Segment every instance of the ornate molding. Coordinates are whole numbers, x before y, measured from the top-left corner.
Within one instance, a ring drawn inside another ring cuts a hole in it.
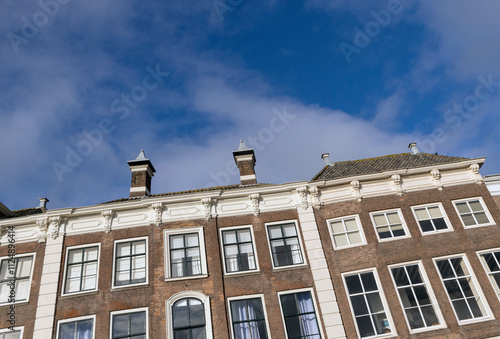
[[[323,206],[323,202],[321,200],[320,196],[320,192],[317,186],[314,186],[310,188],[309,191],[311,195],[312,203],[313,208],[318,209],[319,209]]]
[[[350,183],[351,187],[351,191],[352,195],[356,198],[358,202],[360,202],[364,199],[363,198],[361,190],[361,185],[359,181],[357,180],[352,180]]]
[[[479,172],[480,167],[479,164],[475,163],[469,166],[469,170],[471,171],[474,182],[479,185],[483,184],[484,180]]]
[[[208,222],[212,217],[212,206],[214,199],[213,199],[210,197],[205,197],[207,198],[202,198],[202,200],[201,201],[204,207],[204,210],[205,218]]]
[[[153,209],[154,213],[154,220],[155,226],[160,226],[162,222],[162,216],[163,208],[163,203],[159,202],[152,204],[151,207]]]
[[[62,221],[62,220],[61,216],[55,216],[49,218],[49,223],[47,236],[49,236],[53,239],[55,240],[59,236],[59,232]]]
[[[260,204],[259,206],[260,197],[259,193],[254,193],[249,195],[250,198],[254,216],[258,216],[260,213]]]
[[[112,222],[114,214],[113,210],[106,210],[101,212],[101,216],[103,217],[103,221],[100,222],[104,224],[104,232],[107,233],[111,232],[112,228]]]
[[[306,210],[309,206],[307,198],[308,190],[307,186],[300,186],[302,187],[298,187],[296,190],[300,198],[301,204],[303,209]]]
[[[37,219],[36,222],[38,228],[37,235],[38,241],[39,243],[43,243],[46,242],[47,237],[48,227],[47,218],[39,218],[41,219]]]
[[[396,194],[400,196],[402,196],[405,192],[403,186],[402,180],[400,175],[398,174],[393,174],[390,179],[393,185],[393,190],[395,190]]]
[[[440,171],[438,169],[434,169],[430,171],[430,175],[432,176],[432,180],[433,182],[436,186],[438,190],[442,190],[443,188],[443,183],[442,183]]]

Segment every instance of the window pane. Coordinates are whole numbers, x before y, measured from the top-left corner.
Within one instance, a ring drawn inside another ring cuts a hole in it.
[[[381,215],[374,215],[373,218],[377,226],[387,225],[387,221],[385,215],[383,214]]]
[[[16,275],[18,278],[21,277],[30,277],[31,267],[33,257],[29,256],[31,257],[23,257],[18,259],[18,265]]]
[[[434,231],[434,227],[432,222],[429,220],[425,220],[423,221],[419,221],[419,224],[422,230],[422,232],[425,232]]]
[[[345,220],[345,223],[347,231],[353,231],[358,230],[358,228],[356,220],[353,218],[354,219],[349,219]]]
[[[283,225],[283,232],[285,237],[290,237],[295,236],[297,235],[295,225],[293,224]]]
[[[387,213],[387,217],[389,221],[390,224],[397,224],[401,223],[401,221],[399,217],[398,213],[394,212],[390,213]]]
[[[83,250],[81,249],[77,249],[79,250],[73,250],[69,251],[69,257],[68,262],[71,263],[77,263],[82,261],[83,255]]]
[[[489,223],[489,220],[486,214],[487,213],[481,212],[475,214],[476,219],[479,224],[485,224]]]
[[[470,213],[471,212],[467,204],[468,203],[463,202],[461,203],[456,203],[456,206],[460,214]]]
[[[475,221],[473,216],[470,214],[468,215],[462,215],[462,219],[463,221],[465,226],[469,226],[476,225],[476,221]]]
[[[124,314],[120,315],[115,315],[113,316],[112,333],[113,337],[118,337],[125,336],[129,334],[129,315],[127,314]]]
[[[188,234],[190,235],[186,235],[186,246],[188,247],[192,247],[199,246],[198,238],[198,234]]]
[[[473,212],[483,211],[483,209],[480,202],[477,200],[473,201],[470,201],[469,204],[470,207]]]
[[[269,230],[269,234],[271,239],[280,238],[282,237],[281,227],[279,226],[272,226],[268,228]]]
[[[239,230],[238,233],[239,242],[251,242],[251,237],[250,230],[246,229],[248,230]]]
[[[334,237],[335,245],[339,247],[349,245],[349,243],[346,235],[344,234],[340,234],[342,235],[334,235]]]
[[[433,222],[437,230],[447,229],[448,227],[443,217],[438,219],[434,219]]]
[[[231,231],[224,231],[223,234],[223,240],[224,244],[232,244],[237,242],[237,238],[235,232]]]
[[[120,256],[125,256],[130,255],[130,243],[128,242],[126,243],[121,243],[117,244],[117,256],[122,257]]]
[[[133,313],[130,315],[131,327],[131,333],[132,335],[139,334],[144,334],[146,331],[146,313],[144,312],[139,312],[137,313]]]
[[[351,244],[357,244],[362,242],[362,240],[361,236],[359,232],[354,232],[352,233],[348,233],[348,237]]]
[[[334,233],[344,233],[345,231],[342,221],[335,221],[337,222],[332,222],[331,224],[333,232]]]

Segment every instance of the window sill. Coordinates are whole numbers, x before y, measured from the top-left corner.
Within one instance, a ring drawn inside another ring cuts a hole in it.
[[[0,308],[5,307],[10,308],[11,305],[17,306],[21,306],[28,305],[29,303],[29,301],[19,301],[21,302],[9,303],[2,303],[0,304]]]
[[[468,230],[466,229],[473,229],[482,227],[493,226],[496,224],[494,223],[487,223],[489,224],[485,224],[470,226],[466,226],[462,224],[464,228],[464,229]]]
[[[358,244],[343,246],[339,246],[341,247],[334,246],[334,250],[337,251],[346,249],[353,248],[361,246],[364,246],[368,244],[366,243],[358,243]]]
[[[488,321],[495,320],[492,316],[486,316],[488,317],[483,317],[475,319],[466,320],[462,321],[458,321],[458,323],[460,326],[477,323]]]
[[[185,280],[196,279],[200,279],[207,278],[208,276],[208,274],[202,274],[200,275],[186,276],[171,278],[165,278],[165,281],[172,281]]]
[[[292,265],[277,267],[273,267],[273,272],[290,270],[307,268],[310,266],[307,264],[300,264],[298,265]]]
[[[63,294],[59,297],[62,299],[74,297],[83,296],[93,295],[98,294],[99,291],[97,290],[91,290],[93,291],[89,291],[70,293]]]
[[[119,291],[130,289],[145,287],[149,287],[149,283],[142,283],[140,284],[136,284],[117,286],[113,286],[110,290],[110,292]]]
[[[382,243],[387,242],[400,240],[407,239],[411,238],[411,235],[404,235],[406,236],[401,236],[388,238],[380,239],[380,238],[378,239],[379,243]]]
[[[251,271],[242,271],[227,273],[225,273],[224,277],[228,278],[235,277],[253,275],[259,275],[263,273],[259,270],[253,270]]]
[[[428,332],[438,330],[446,329],[447,327],[443,324],[439,325],[438,325],[426,328],[410,330],[411,335],[412,334],[416,334]]]
[[[450,228],[449,229],[445,229],[436,231],[431,231],[423,232],[421,229],[421,235],[424,236],[434,235],[444,233],[452,232],[455,230]]]

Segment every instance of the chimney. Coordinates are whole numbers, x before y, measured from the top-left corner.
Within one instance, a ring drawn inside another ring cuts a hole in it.
[[[332,166],[335,164],[331,162],[329,158],[329,153],[325,153],[321,155],[321,159],[324,161],[326,166]]]
[[[40,203],[38,207],[38,208],[42,209],[43,213],[44,212],[47,210],[46,206],[49,201],[47,198],[39,198]]]
[[[151,194],[151,179],[156,171],[155,170],[150,160],[146,158],[143,149],[140,153],[135,160],[131,160],[127,162],[129,166],[132,173],[131,185],[130,190],[130,197],[135,197],[146,196]]]
[[[247,147],[241,139],[239,149],[233,152],[234,159],[237,166],[239,168],[240,174],[241,185],[257,184],[255,172],[255,165],[256,161],[255,154],[254,150]]]
[[[417,154],[421,152],[418,149],[416,145],[418,144],[415,143],[410,143],[408,147],[411,151],[412,154]]]

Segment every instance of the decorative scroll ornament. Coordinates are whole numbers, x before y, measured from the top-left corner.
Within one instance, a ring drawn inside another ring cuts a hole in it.
[[[361,190],[361,185],[359,181],[357,180],[352,180],[350,183],[351,187],[351,191],[352,195],[356,198],[358,202],[360,202],[364,199],[363,198]]]
[[[259,193],[254,193],[249,195],[250,198],[252,206],[254,216],[258,216],[260,213],[260,207],[259,203],[260,197]]]
[[[442,183],[440,171],[438,169],[434,169],[430,171],[430,175],[432,176],[432,179],[438,190],[442,190],[443,188],[443,183]]]
[[[55,216],[49,218],[48,236],[55,240],[59,235],[59,230],[61,225],[62,219],[60,216]]]
[[[296,190],[300,198],[302,207],[305,211],[309,206],[307,198],[308,190],[307,186],[300,186],[302,187],[298,187]]]
[[[405,192],[403,188],[401,176],[399,174],[395,174],[390,177],[393,184],[393,188],[395,191],[397,195],[402,196]]]
[[[106,210],[101,212],[101,216],[103,217],[104,228],[104,232],[107,233],[111,232],[112,228],[112,221],[114,213],[112,210]]]
[[[480,168],[479,164],[475,163],[475,164],[470,165],[469,168],[472,173],[473,179],[475,183],[479,185],[483,184],[484,180],[479,172],[479,168]]]
[[[43,243],[46,242],[47,236],[48,226],[47,222],[47,218],[36,219],[36,223],[38,227],[37,237],[39,243]]]
[[[162,222],[163,203],[159,202],[151,205],[152,210],[153,208],[154,214],[154,220],[155,226],[160,226]]]
[[[322,207],[323,203],[319,195],[319,190],[317,186],[314,186],[310,188],[309,191],[311,195],[312,203],[313,208],[318,209],[319,209]]]
[[[207,198],[202,198],[202,200],[201,200],[204,207],[204,210],[205,218],[208,222],[212,217],[212,205],[213,199],[210,197],[205,197]]]

